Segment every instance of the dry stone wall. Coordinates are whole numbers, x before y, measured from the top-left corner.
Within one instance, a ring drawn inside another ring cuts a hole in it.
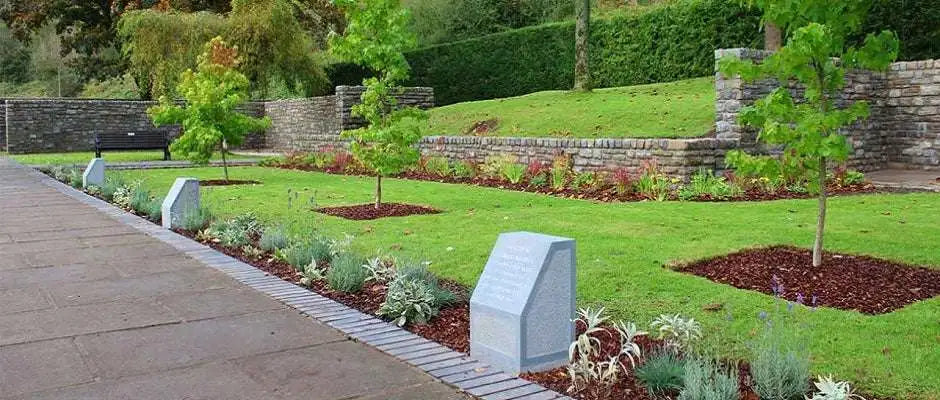
[[[179,126],[171,126],[155,128],[145,111],[157,102],[147,101],[65,99],[7,99],[3,101],[5,110],[7,149],[11,154],[78,151],[89,151],[94,149],[94,137],[96,132],[123,132],[164,131],[173,136],[179,135]],[[263,105],[259,103],[248,103],[241,108],[245,113],[260,117],[263,113]],[[249,134],[243,147],[264,147],[263,137]]]
[[[867,171],[890,167],[940,169],[940,60],[918,61],[893,63],[887,72],[853,70],[846,74],[846,86],[835,102],[841,107],[860,100],[869,101],[870,117],[846,128],[843,132],[853,146],[854,152],[848,162],[850,166]],[[739,111],[779,86],[778,82],[771,79],[746,84],[739,78],[716,73],[716,134],[718,138],[741,139],[743,147],[752,147],[756,134],[737,123]],[[760,62],[771,53],[765,51],[749,49],[725,49],[716,51],[716,59],[731,56]],[[800,96],[801,88],[789,83],[789,88],[794,96]]]

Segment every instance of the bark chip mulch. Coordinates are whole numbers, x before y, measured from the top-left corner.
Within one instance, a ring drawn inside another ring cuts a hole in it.
[[[678,270],[739,288],[779,295],[788,300],[847,310],[854,310],[871,315],[891,312],[912,303],[940,295],[940,270],[903,264],[873,257],[825,252],[821,267],[812,267],[812,255],[810,250],[786,246],[774,246],[746,250],[719,257],[702,260],[679,266]]]
[[[314,210],[321,213],[351,220],[371,220],[388,217],[398,217],[415,215],[438,214],[442,211],[429,207],[416,205],[396,203],[382,203],[379,209],[375,208],[374,204],[365,204],[346,206],[328,207],[318,208]]]
[[[219,186],[242,185],[252,185],[261,184],[261,182],[253,180],[200,180],[199,182],[201,186]]]

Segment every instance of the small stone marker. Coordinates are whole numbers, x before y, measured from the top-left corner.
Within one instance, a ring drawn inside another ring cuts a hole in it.
[[[470,353],[472,357],[513,374],[542,371],[565,365],[568,360],[568,348],[574,337],[574,328],[576,277],[575,240],[527,232],[513,232],[500,234],[470,300]]]
[[[105,176],[105,161],[101,158],[93,158],[86,167],[83,173],[83,188],[87,188],[90,186],[96,186],[100,187],[104,184]]]
[[[161,207],[162,217],[162,227],[170,229],[180,226],[183,217],[191,212],[195,212],[199,209],[200,201],[199,180],[195,178],[177,178],[163,202]]]

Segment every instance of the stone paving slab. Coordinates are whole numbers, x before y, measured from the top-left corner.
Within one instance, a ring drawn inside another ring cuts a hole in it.
[[[0,347],[0,381],[0,395],[5,396],[15,396],[45,389],[79,384],[93,381],[94,377],[87,367],[78,348],[74,344],[72,338],[55,340]]]

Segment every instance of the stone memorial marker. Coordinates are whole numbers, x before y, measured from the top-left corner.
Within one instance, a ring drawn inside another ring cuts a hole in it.
[[[104,184],[105,176],[105,161],[101,158],[93,158],[86,167],[83,173],[83,183],[82,181],[83,188],[87,188],[90,186],[96,186],[100,187]]]
[[[470,353],[472,357],[513,374],[548,370],[566,364],[568,359],[568,348],[574,337],[575,297],[576,284],[575,269],[575,240],[527,232],[513,232],[500,234],[470,300]]]
[[[200,204],[199,180],[195,178],[177,178],[163,202],[161,207],[162,217],[162,227],[170,229],[180,226],[182,218],[188,213],[198,211]]]

